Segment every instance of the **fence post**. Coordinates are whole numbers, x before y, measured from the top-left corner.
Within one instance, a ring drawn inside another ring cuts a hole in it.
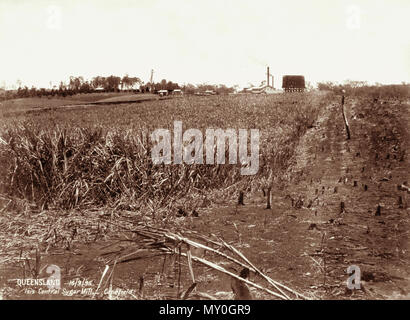
[[[346,117],[344,107],[345,97],[346,96],[342,95],[342,113],[345,126],[346,130],[347,138],[347,140],[350,140],[350,136],[351,137],[349,125]]]

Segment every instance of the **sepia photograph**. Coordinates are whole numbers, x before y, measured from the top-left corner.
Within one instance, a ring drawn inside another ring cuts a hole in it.
[[[302,300],[410,300],[410,1],[404,0],[77,0],[0,0],[0,300],[132,300],[147,309],[159,319],[228,316],[262,319],[257,301]]]

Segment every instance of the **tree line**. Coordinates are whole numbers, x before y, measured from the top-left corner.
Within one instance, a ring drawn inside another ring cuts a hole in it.
[[[405,99],[410,98],[410,84],[403,83],[399,84],[383,85],[378,83],[371,85],[364,81],[352,81],[348,80],[341,84],[330,82],[319,82],[317,85],[318,90],[323,91],[330,91],[339,94],[343,93],[348,95],[359,96],[369,96],[375,99]]]
[[[63,97],[70,96],[81,93],[106,92],[116,92],[122,90],[134,90],[138,85],[139,89],[143,84],[140,78],[136,77],[131,77],[127,75],[120,77],[112,75],[107,77],[99,76],[94,77],[90,80],[85,80],[82,76],[74,77],[72,75],[67,83],[61,81],[58,87],[54,86],[50,89],[33,87],[29,88],[21,85],[21,81],[17,81],[19,86],[17,90],[3,90],[3,96],[5,99],[33,97],[52,96],[61,96]]]
[[[169,90],[174,90],[180,88],[178,84],[171,81],[162,80],[161,82],[152,84],[148,82],[146,84],[138,77],[133,77],[126,75],[122,77],[112,75],[107,77],[99,76],[94,77],[90,80],[85,80],[82,76],[74,77],[72,75],[67,83],[61,81],[58,87],[54,85],[52,89],[41,88],[22,86],[20,81],[17,82],[19,86],[17,90],[2,90],[2,96],[6,99],[51,96],[59,96],[63,97],[70,96],[81,93],[110,92],[128,91],[137,93],[154,92],[164,89]]]
[[[17,82],[19,86],[17,90],[2,90],[2,96],[3,100],[17,98],[40,97],[48,97],[57,96],[64,97],[82,93],[82,94],[100,92],[113,92],[126,91],[138,93],[156,93],[160,90],[167,90],[170,92],[177,89],[181,89],[185,94],[193,94],[199,92],[204,92],[207,90],[211,90],[218,94],[227,94],[235,91],[233,87],[228,87],[222,84],[218,85],[204,84],[193,85],[188,83],[181,86],[177,83],[163,79],[159,82],[145,83],[138,77],[133,77],[126,75],[122,77],[112,75],[107,77],[100,76],[96,76],[89,80],[84,79],[82,76],[71,76],[67,82],[61,81],[58,87],[54,85],[51,89],[22,86],[20,81]]]
[[[232,93],[236,91],[236,87],[229,87],[223,84],[216,85],[210,84],[199,84],[195,85],[191,84],[183,84],[185,85],[181,88],[185,94],[189,94],[202,93],[206,91],[213,91],[217,94],[223,95],[226,94]]]

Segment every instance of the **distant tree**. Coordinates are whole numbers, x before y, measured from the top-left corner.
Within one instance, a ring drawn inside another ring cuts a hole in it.
[[[127,73],[121,80],[121,89],[122,91],[125,87],[126,90],[130,90],[130,88],[133,88],[135,84],[140,84],[141,86],[142,82],[141,79],[137,77],[129,77],[129,76]]]
[[[29,90],[27,86],[26,86],[23,88],[19,87],[17,90],[17,95],[20,99],[21,98],[29,97]]]
[[[6,89],[6,85],[5,81],[2,81],[0,88],[0,98],[1,100],[5,100],[6,98],[7,93]]]
[[[222,84],[221,84],[217,86],[216,91],[217,94],[225,95],[231,93],[233,93],[235,91],[233,87],[227,87],[226,85]]]
[[[162,79],[159,85],[159,89],[162,90],[166,90],[167,88],[167,83],[166,79]]]
[[[88,93],[92,91],[92,87],[90,83],[88,81],[84,81],[81,85],[79,89],[80,92],[83,93]]]
[[[217,86],[204,83],[200,84],[197,85],[198,90],[202,92],[207,90],[211,90],[216,91],[217,87]]]
[[[315,90],[314,89],[314,87],[311,82],[307,81],[305,85],[306,86],[306,90],[309,91]]]
[[[137,84],[141,86],[143,83],[140,78],[136,77],[130,77],[129,80],[129,84],[131,88],[135,87],[133,86]]]
[[[364,81],[358,81],[350,80],[346,80],[343,85],[346,89],[349,88],[357,88],[367,86],[367,83]]]
[[[84,83],[84,78],[80,76],[78,77],[70,76],[69,83],[69,89],[75,92],[79,92],[82,84]]]
[[[37,90],[33,85],[29,91],[29,97],[36,97],[37,95]]]
[[[101,88],[105,88],[106,81],[105,77],[99,76],[95,76],[91,81],[91,85],[93,89]]]
[[[126,87],[128,88],[129,86],[129,77],[127,73],[121,80],[121,90],[125,89],[123,88]]]
[[[184,84],[184,87],[183,85],[182,90],[185,92],[183,93],[189,94],[193,94],[195,93],[197,89],[195,85],[188,83],[189,84]]]
[[[328,81],[329,82],[318,82],[317,85],[318,90],[325,91],[331,91],[337,86],[333,83]]]
[[[40,88],[42,89],[38,90],[37,95],[40,97],[49,95],[48,94],[48,93],[45,88]]]
[[[111,75],[105,79],[105,87],[104,85],[105,90],[109,91],[110,92],[118,91],[120,83],[121,83],[121,78],[116,76]]]
[[[179,83],[173,83],[172,81],[168,81],[166,85],[166,90],[171,91],[178,89],[180,89],[180,88],[178,84]]]

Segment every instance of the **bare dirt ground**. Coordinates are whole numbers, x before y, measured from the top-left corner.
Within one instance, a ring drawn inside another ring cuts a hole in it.
[[[410,278],[408,267],[410,261],[409,250],[409,213],[408,192],[398,190],[398,185],[408,184],[410,163],[407,155],[410,145],[409,133],[410,123],[410,112],[409,105],[396,102],[385,103],[366,101],[348,100],[346,110],[352,133],[352,140],[346,140],[340,105],[331,105],[322,117],[318,127],[307,134],[302,142],[295,168],[300,174],[295,174],[294,186],[286,190],[295,200],[302,199],[305,210],[300,210],[296,214],[298,222],[304,224],[305,230],[302,234],[311,233],[313,238],[310,244],[313,248],[308,253],[314,264],[323,274],[322,288],[326,298],[337,298],[348,297],[365,299],[382,298],[409,298]],[[351,265],[358,265],[361,270],[362,290],[353,292],[346,289],[347,269]],[[381,208],[381,216],[375,216],[379,204]],[[341,211],[341,202],[344,202],[345,209]]]
[[[289,172],[292,179],[287,186],[274,187],[272,210],[265,210],[265,199],[259,190],[245,195],[245,206],[239,206],[227,199],[216,199],[212,205],[205,205],[198,209],[199,217],[182,217],[176,222],[204,235],[215,234],[234,246],[272,278],[314,299],[410,299],[409,249],[410,203],[408,192],[397,185],[408,185],[410,162],[408,154],[410,147],[410,105],[393,101],[384,103],[346,98],[346,110],[353,138],[346,140],[340,104],[329,105],[322,113],[314,128],[310,129],[302,139]],[[128,248],[127,239],[117,233],[114,227],[101,218],[108,217],[118,221],[132,217],[129,213],[98,210],[94,212],[73,211],[64,215],[58,212],[34,212],[28,215],[3,212],[0,223],[4,226],[14,219],[26,231],[28,223],[34,232],[38,226],[47,226],[51,237],[57,237],[60,247],[48,247],[46,243],[35,244],[32,240],[30,232],[21,234],[18,227],[12,232],[0,235],[0,245],[9,252],[0,256],[0,295],[5,299],[88,299],[97,297],[81,291],[82,286],[73,281],[77,279],[90,281],[89,286],[95,290],[108,259],[120,251],[127,250],[131,253],[136,248]],[[190,278],[186,264],[180,281],[172,266],[172,261],[163,257],[149,256],[117,265],[111,287],[128,291],[118,298],[125,299],[146,298],[150,299],[175,298],[175,286],[188,287]],[[41,255],[41,265],[54,264],[61,268],[63,292],[57,294],[32,294],[16,284],[15,278],[22,278],[33,265],[36,245]],[[197,289],[220,299],[232,299],[230,279],[198,264],[194,269],[198,284]],[[346,270],[349,265],[357,265],[361,271],[361,290],[347,290],[346,282],[349,276]],[[271,299],[268,295],[252,288],[251,292],[255,299]],[[73,230],[82,236],[83,242],[68,241]],[[61,230],[52,232],[52,226],[62,219]],[[380,205],[380,215],[375,214]],[[29,260],[31,267],[25,266]]]
[[[133,94],[122,92],[115,93],[100,93],[78,94],[66,97],[47,97],[23,98],[8,100],[0,102],[0,116],[7,116],[16,115],[20,113],[38,113],[50,110],[55,110],[59,108],[82,108],[94,105],[122,103],[128,103],[149,101],[159,99],[159,96],[154,94]]]

